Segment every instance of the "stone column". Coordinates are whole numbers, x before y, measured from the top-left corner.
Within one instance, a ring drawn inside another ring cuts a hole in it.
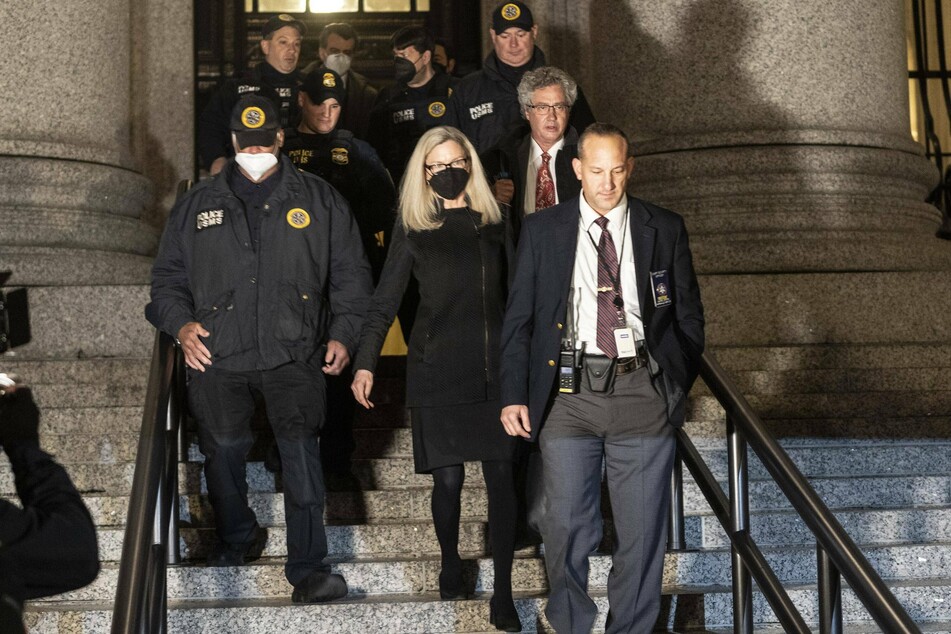
[[[553,0],[535,4],[550,60],[575,74],[592,102],[597,118],[623,126],[634,140],[636,163],[632,192],[685,215],[708,310],[708,334],[713,345],[761,345],[939,340],[951,338],[951,249],[933,235],[941,219],[936,209],[922,202],[938,176],[910,135],[902,5],[889,0],[866,0],[848,5],[822,0],[689,0],[675,3],[668,0]]]
[[[140,223],[139,217],[151,197],[149,181],[135,171],[131,155],[131,63],[130,0],[104,0],[78,2],[30,1],[0,4],[0,35],[9,46],[0,60],[0,72],[6,83],[0,130],[0,266],[14,269],[13,284],[54,285],[143,282],[147,280],[148,254],[154,251],[158,232]]]
[[[0,270],[12,269],[11,285],[29,289],[33,342],[16,351],[20,356],[142,356],[150,351],[153,334],[143,315],[152,256],[178,181],[193,173],[193,45],[191,0],[77,0],[65,2],[37,1],[0,3],[0,35],[9,44],[0,64],[6,87],[0,117]]]

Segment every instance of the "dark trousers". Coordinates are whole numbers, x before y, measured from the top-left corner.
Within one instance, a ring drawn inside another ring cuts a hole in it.
[[[357,405],[350,387],[353,380],[352,373],[348,365],[339,376],[325,375],[327,395],[326,420],[320,432],[320,455],[325,474],[351,474],[351,459],[355,449],[353,430],[353,421]]]
[[[658,616],[667,532],[670,482],[675,446],[673,428],[667,424],[665,399],[653,388],[646,367],[617,377],[612,391],[598,394],[585,388],[577,395],[558,394],[540,433],[546,501],[542,529],[547,570],[551,589],[545,616],[559,634],[589,633],[597,615],[596,605],[588,595],[588,556],[599,547],[603,533],[600,503],[602,464],[605,472],[615,528],[615,540],[608,583],[609,613],[605,632],[643,634],[651,631]]]
[[[254,392],[260,393],[281,454],[288,552],[285,574],[288,581],[294,586],[316,569],[330,570],[324,561],[328,552],[323,519],[325,490],[321,469],[317,433],[323,423],[325,412],[325,389],[324,376],[320,369],[294,362],[267,371],[226,371],[210,367],[203,373],[189,371],[188,393],[191,408],[198,421],[199,447],[205,458],[204,469],[219,539],[227,543],[242,544],[251,540],[257,523],[247,499],[246,459],[253,442],[250,422],[254,409]]]

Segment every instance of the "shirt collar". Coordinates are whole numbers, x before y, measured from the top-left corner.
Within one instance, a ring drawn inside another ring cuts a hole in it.
[[[609,227],[614,228],[618,228],[622,227],[627,211],[627,198],[625,193],[620,200],[618,205],[609,211],[606,215],[609,220]],[[589,230],[595,222],[601,215],[592,208],[586,201],[582,192],[579,198],[581,219],[585,230]]]
[[[534,139],[530,137],[531,138],[530,151],[530,162],[540,162],[540,158],[543,152],[540,147]],[[548,153],[553,158],[563,147],[565,143],[565,138],[563,137],[549,148]]]

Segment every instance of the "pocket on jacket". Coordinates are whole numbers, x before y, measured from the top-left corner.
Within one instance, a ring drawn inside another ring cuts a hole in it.
[[[236,313],[234,303],[234,291],[230,290],[218,297],[213,302],[196,310],[196,319],[211,334],[207,337],[202,338],[203,342],[212,354],[212,359],[221,359],[247,350],[249,346],[245,345]]]
[[[304,343],[323,338],[329,318],[329,310],[325,300],[315,287],[309,284],[296,282],[283,282],[280,289],[275,327],[277,339],[287,343]]]

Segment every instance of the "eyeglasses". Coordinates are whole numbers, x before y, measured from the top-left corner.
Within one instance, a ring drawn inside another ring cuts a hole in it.
[[[568,111],[570,108],[569,104],[560,103],[558,104],[533,104],[526,106],[532,109],[539,114],[544,116],[548,114],[551,109],[557,114],[562,114]]]
[[[454,160],[447,164],[445,163],[436,163],[425,165],[425,169],[432,175],[439,173],[450,167],[460,169],[465,169],[467,166],[470,159],[463,157]]]

